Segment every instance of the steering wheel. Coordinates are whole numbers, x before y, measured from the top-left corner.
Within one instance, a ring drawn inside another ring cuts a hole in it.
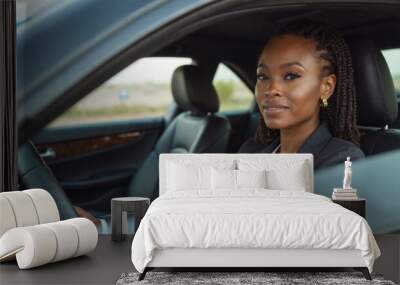
[[[18,160],[18,171],[23,184],[26,188],[41,188],[49,192],[55,201],[59,211],[61,220],[78,217],[78,216],[70,200],[67,196],[60,184],[50,169],[41,157],[33,143],[30,141],[19,147]]]

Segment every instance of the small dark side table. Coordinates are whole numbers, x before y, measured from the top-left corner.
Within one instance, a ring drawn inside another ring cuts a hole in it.
[[[333,202],[338,204],[345,208],[346,208],[358,214],[364,218],[366,218],[366,199],[362,198],[357,198],[359,199],[351,200],[340,200],[332,199]]]
[[[127,212],[135,214],[135,233],[141,220],[144,216],[150,204],[150,199],[142,197],[122,197],[120,198],[113,198],[111,201],[111,209],[112,241],[119,242],[125,240],[125,234],[123,234],[122,229],[123,222],[127,223],[123,220],[123,212]]]

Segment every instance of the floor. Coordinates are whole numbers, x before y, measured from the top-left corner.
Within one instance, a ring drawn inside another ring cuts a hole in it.
[[[17,284],[115,284],[121,274],[125,272],[130,272],[135,271],[130,259],[130,250],[132,237],[128,237],[124,242],[118,243],[112,242],[109,236],[99,236],[99,242],[96,250],[88,255],[28,270],[19,270],[15,262],[9,262],[0,265],[0,285]],[[393,281],[398,285],[400,282],[400,234],[394,235],[379,235],[375,236],[376,239],[382,252],[382,256],[376,261],[374,268],[374,272],[381,273],[388,279]]]
[[[132,237],[128,237],[124,242],[118,243],[112,242],[110,236],[100,235],[97,247],[94,251],[86,256],[82,256],[75,258],[27,270],[19,270],[15,262],[11,262],[0,264],[0,285],[17,284],[115,284],[122,273],[135,271],[130,258],[130,254]]]
[[[381,256],[376,261],[374,265],[374,271],[375,271],[384,275],[385,279],[391,280],[397,284],[400,284],[400,234],[390,234],[385,235],[375,235],[375,238],[378,244],[381,251]]]

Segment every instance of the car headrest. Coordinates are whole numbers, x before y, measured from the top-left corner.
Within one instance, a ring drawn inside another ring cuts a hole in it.
[[[177,68],[174,72],[172,78],[172,93],[175,101],[179,108],[197,113],[214,113],[218,111],[219,107],[219,99],[212,83],[211,77],[203,70],[199,67],[194,65],[185,65]]]
[[[358,125],[377,127],[382,127],[393,122],[397,118],[398,110],[394,84],[391,74],[384,57],[379,49],[371,41],[364,38],[355,37],[348,40],[349,45],[352,56],[356,94],[358,106]]]

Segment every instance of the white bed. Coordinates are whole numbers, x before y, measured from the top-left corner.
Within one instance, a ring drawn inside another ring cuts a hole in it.
[[[156,267],[348,267],[362,268],[367,279],[372,271],[374,260],[381,254],[366,220],[322,196],[313,194],[313,165],[312,154],[283,155],[279,154],[161,154],[160,159],[160,197],[154,200],[142,221],[132,243],[132,261],[137,270],[144,275],[148,269]],[[209,167],[213,167],[211,177],[208,171]],[[230,182],[230,174],[235,175]]]

